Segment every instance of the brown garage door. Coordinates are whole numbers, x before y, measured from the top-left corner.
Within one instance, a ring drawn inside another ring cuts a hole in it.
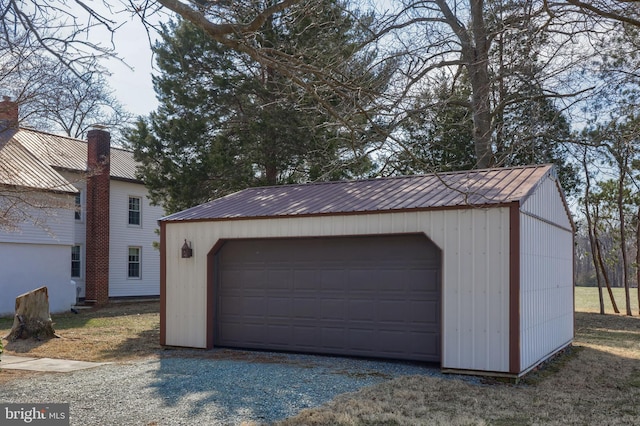
[[[214,260],[217,273],[214,344],[221,346],[431,361],[440,361],[440,250],[423,235],[394,235],[390,236],[281,239],[230,240],[223,245]]]

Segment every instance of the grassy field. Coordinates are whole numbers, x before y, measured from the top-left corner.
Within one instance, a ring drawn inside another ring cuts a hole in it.
[[[620,315],[599,315],[597,288],[576,288],[576,336],[573,347],[517,384],[488,379],[479,384],[458,379],[453,376],[443,378],[420,376],[403,377],[341,396],[324,406],[303,411],[296,417],[283,421],[280,425],[371,425],[375,424],[396,425],[492,425],[575,424],[640,425],[640,335],[640,319],[638,315],[636,289],[632,289],[634,318]],[[122,361],[160,355],[158,302],[138,304],[114,304],[102,309],[83,311],[79,314],[53,315],[54,327],[61,337],[42,342],[32,341],[5,343],[7,354],[100,361]],[[0,370],[0,383],[36,373]],[[0,336],[6,335],[11,327],[11,319],[0,319]],[[624,312],[624,297],[619,289],[615,289],[619,308]]]
[[[598,289],[595,287],[577,287],[575,293],[576,311],[581,312],[594,312],[599,313],[599,302]],[[612,288],[614,299],[621,313],[626,313],[625,297],[625,293],[623,288]],[[638,314],[638,288],[630,288],[630,298],[632,313]],[[605,309],[605,313],[614,313],[612,303],[606,288],[603,288],[603,294]]]

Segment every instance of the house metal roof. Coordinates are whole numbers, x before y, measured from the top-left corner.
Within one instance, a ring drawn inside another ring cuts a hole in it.
[[[186,221],[299,216],[333,214],[366,213],[386,211],[418,210],[472,206],[487,206],[524,201],[547,174],[555,173],[552,164],[511,168],[489,169],[447,173],[383,178],[354,181],[345,181],[249,188],[192,208],[164,217],[160,221]]]
[[[4,142],[0,141],[0,184],[14,186],[59,192],[74,193],[78,192],[76,188],[52,168],[38,159],[20,144],[13,140],[9,140]]]
[[[21,128],[16,131],[12,139],[18,142],[42,161],[55,168],[83,172],[87,170],[87,142],[81,140],[29,129]],[[132,152],[111,146],[110,173],[112,178],[136,181],[140,181],[136,176],[136,168],[138,163],[134,160]]]

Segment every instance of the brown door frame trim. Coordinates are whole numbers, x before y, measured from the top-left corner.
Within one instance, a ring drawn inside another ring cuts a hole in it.
[[[166,222],[159,221],[160,229],[160,345],[165,346],[166,344],[166,310],[167,306],[166,287],[166,263]]]

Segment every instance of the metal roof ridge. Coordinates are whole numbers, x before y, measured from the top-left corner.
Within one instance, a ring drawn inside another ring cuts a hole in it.
[[[546,164],[516,166],[493,168],[473,169],[454,171],[424,173],[418,174],[375,177],[358,179],[351,179],[327,181],[317,181],[302,183],[296,183],[256,186],[249,187],[236,192],[241,192],[249,190],[261,190],[275,188],[281,188],[316,185],[325,185],[366,182],[384,180],[413,179],[436,176],[444,176],[462,174],[482,174],[490,172],[523,169],[534,169],[552,166],[551,162]]]
[[[19,131],[26,131],[40,134],[50,136],[67,139],[75,141],[86,142],[81,139],[76,138],[66,135],[61,135],[50,132],[40,130],[28,127],[22,127],[22,126],[17,129]]]
[[[85,144],[89,144],[87,140],[69,136],[67,135],[61,135],[50,132],[40,130],[27,127],[20,127],[15,130],[18,131],[27,131],[44,135],[48,136],[52,136],[58,138],[62,138],[73,141],[78,142]],[[130,149],[115,145],[111,145],[109,149],[121,151],[128,153],[134,153],[134,151]]]

